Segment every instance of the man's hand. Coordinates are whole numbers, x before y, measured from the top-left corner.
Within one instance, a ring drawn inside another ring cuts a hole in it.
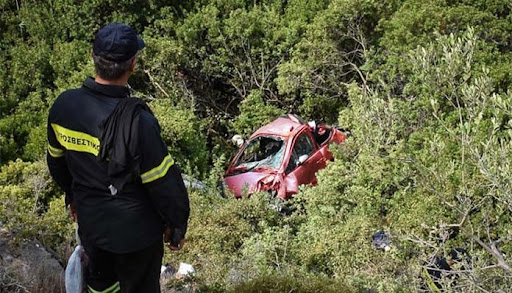
[[[168,244],[168,248],[173,251],[178,251],[183,247],[185,240],[183,239],[176,245],[178,246],[174,246],[174,245],[170,243]]]
[[[70,217],[73,222],[76,222],[77,220],[77,213],[76,208],[75,208],[73,203],[72,202],[69,206],[68,210],[69,214]]]
[[[185,239],[184,239],[180,237],[182,239],[175,239],[179,237],[179,236],[174,234],[177,234],[170,229],[172,228],[167,227],[164,233],[164,240],[165,244],[169,247],[169,249],[173,251],[177,251],[181,249],[184,245]]]

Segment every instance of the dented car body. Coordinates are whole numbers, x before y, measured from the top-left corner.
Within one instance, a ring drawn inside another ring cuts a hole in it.
[[[224,176],[226,186],[234,193],[236,197],[240,197],[246,192],[250,194],[261,191],[266,191],[282,199],[288,199],[298,192],[298,186],[305,184],[316,185],[317,181],[316,174],[318,170],[325,168],[328,160],[333,160],[334,158],[328,147],[331,142],[340,144],[346,139],[346,133],[336,128],[321,124],[316,126],[314,122],[306,123],[299,117],[291,114],[280,117],[257,130],[242,146],[230,164]]]

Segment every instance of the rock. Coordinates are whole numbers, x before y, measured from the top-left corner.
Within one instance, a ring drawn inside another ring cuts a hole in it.
[[[12,256],[10,256],[10,252],[8,248],[8,244],[5,238],[1,233],[0,236],[0,260],[8,261],[7,260],[6,258],[11,257],[12,259]]]
[[[38,241],[30,241],[14,246],[8,233],[2,233],[0,236],[0,265],[4,271],[10,275],[14,283],[26,289],[30,292],[64,292],[63,268],[57,259]]]
[[[21,254],[20,259],[29,264],[40,266],[49,271],[58,272],[62,272],[63,268],[59,262],[42,244],[37,241],[32,241],[27,243],[23,246]]]

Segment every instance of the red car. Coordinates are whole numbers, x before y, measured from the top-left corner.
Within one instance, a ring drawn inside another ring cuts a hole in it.
[[[260,191],[267,191],[276,196],[283,199],[288,199],[298,192],[298,186],[304,184],[317,185],[316,171],[326,167],[326,160],[335,160],[328,147],[331,142],[342,143],[346,137],[346,133],[336,128],[321,124],[316,126],[314,122],[305,123],[299,116],[289,114],[278,118],[272,122],[258,129],[243,145],[229,166],[224,176],[225,185],[239,198],[245,191],[249,194]]]

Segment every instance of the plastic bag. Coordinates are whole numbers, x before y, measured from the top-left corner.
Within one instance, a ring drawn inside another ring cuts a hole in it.
[[[183,277],[185,277],[189,275],[191,275],[195,273],[195,270],[192,265],[185,263],[180,263],[179,268],[177,274],[178,274]]]
[[[67,293],[79,293],[83,292],[84,286],[84,271],[82,265],[82,257],[84,253],[83,245],[77,245],[74,251],[70,257],[66,268],[65,275],[65,285]]]
[[[68,261],[65,272],[65,281],[66,293],[80,293],[85,292],[85,280],[84,278],[86,258],[84,249],[81,243],[77,233],[76,232],[77,241],[78,245],[76,246],[74,251],[71,255]]]

